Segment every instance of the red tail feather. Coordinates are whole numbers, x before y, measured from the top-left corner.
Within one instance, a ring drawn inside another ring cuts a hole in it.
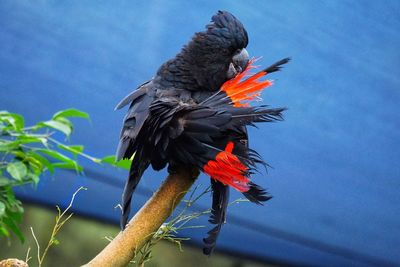
[[[204,172],[213,178],[217,180],[226,185],[228,185],[236,189],[241,192],[245,192],[249,190],[248,184],[250,181],[246,175],[248,168],[232,153],[234,146],[234,142],[228,142],[228,143],[224,151],[219,152],[214,160],[210,160],[203,168]]]
[[[268,80],[261,81],[260,79],[268,73],[264,71],[261,71],[251,76],[245,80],[242,79],[249,76],[250,70],[256,68],[252,65],[256,60],[252,59],[249,63],[247,68],[243,72],[239,74],[234,78],[224,83],[221,88],[229,96],[232,101],[233,105],[236,107],[248,106],[250,104],[246,101],[251,101],[258,97],[263,89],[271,85],[272,85],[272,81]]]

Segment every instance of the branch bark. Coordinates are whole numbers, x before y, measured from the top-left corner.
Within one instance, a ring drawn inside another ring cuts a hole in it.
[[[121,232],[94,258],[84,266],[89,267],[93,266],[98,267],[113,267],[126,266],[134,257],[136,252],[146,243],[165,221],[170,215],[194,182],[199,174],[197,170],[188,168],[181,168],[174,173],[169,175],[157,191],[146,203],[129,222],[125,230]]]

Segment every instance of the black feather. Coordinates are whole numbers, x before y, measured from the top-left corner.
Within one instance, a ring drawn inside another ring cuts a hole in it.
[[[136,90],[132,92],[120,101],[115,108],[115,110],[116,110],[120,109],[128,104],[131,104],[135,102],[135,101],[139,101],[141,96],[143,96],[146,92],[146,87],[143,87],[152,81],[147,81],[139,86]]]
[[[125,184],[124,190],[122,196],[122,204],[121,202],[122,210],[122,214],[120,220],[120,226],[123,231],[128,221],[131,205],[132,196],[138,184],[145,169],[147,168],[150,162],[145,160],[145,157],[140,157],[140,155],[136,155],[131,165],[128,178]]]
[[[222,226],[226,220],[226,216],[227,208],[229,200],[229,187],[211,178],[211,182],[213,195],[211,215],[210,216],[209,222],[217,225],[208,232],[208,236],[203,239],[204,243],[203,254],[210,255],[213,251],[215,247],[217,239],[221,230]]]
[[[242,194],[249,200],[254,203],[261,205],[263,204],[263,202],[267,201],[273,197],[267,193],[264,189],[257,185],[251,182],[249,183],[250,189]]]
[[[263,71],[267,73],[270,73],[278,71],[283,67],[281,66],[289,62],[290,60],[290,58],[285,58],[281,60],[264,69]]]
[[[215,133],[214,134],[219,132],[219,128],[218,127],[208,123],[202,123],[199,121],[186,121],[185,124],[185,129],[187,129],[187,131],[194,132],[201,132],[211,134]]]

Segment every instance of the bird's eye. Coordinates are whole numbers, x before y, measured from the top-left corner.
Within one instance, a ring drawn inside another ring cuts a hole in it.
[[[237,49],[234,54],[235,55],[237,55],[241,53],[242,49]]]

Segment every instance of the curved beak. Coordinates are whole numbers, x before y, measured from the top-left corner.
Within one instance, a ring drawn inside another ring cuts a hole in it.
[[[246,69],[247,66],[249,61],[249,54],[245,48],[243,48],[239,54],[235,55],[232,59],[233,59],[233,63],[239,72],[241,72]]]
[[[229,68],[227,74],[227,78],[230,79],[234,77],[239,73],[240,73],[245,70],[249,62],[249,55],[246,49],[244,48],[243,48],[240,53],[237,54],[233,56],[232,61],[229,66]]]

